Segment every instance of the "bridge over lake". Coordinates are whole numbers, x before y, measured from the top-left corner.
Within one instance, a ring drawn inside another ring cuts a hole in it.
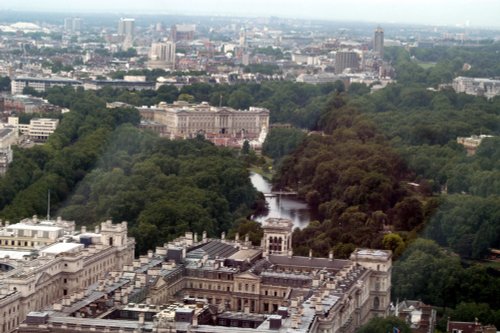
[[[263,193],[265,197],[269,197],[286,196],[297,196],[298,193],[295,191],[270,191],[272,192]]]

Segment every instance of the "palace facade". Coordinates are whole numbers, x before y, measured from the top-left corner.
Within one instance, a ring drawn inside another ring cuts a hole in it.
[[[258,138],[261,133],[269,128],[269,110],[264,108],[255,107],[251,107],[247,110],[238,110],[228,107],[214,107],[205,102],[198,104],[191,104],[186,102],[179,101],[169,104],[163,102],[154,107],[142,107],[138,109],[143,119],[155,122],[166,126],[164,135],[171,138],[193,138],[200,134],[209,137],[222,137],[245,138],[250,140]]]

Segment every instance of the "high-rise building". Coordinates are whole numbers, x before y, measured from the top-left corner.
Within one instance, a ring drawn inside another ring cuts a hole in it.
[[[118,35],[128,37],[134,37],[135,29],[135,19],[129,18],[120,18],[120,20],[118,24]]]
[[[73,24],[73,19],[71,18],[65,18],[64,21],[64,30],[67,32],[71,32]]]
[[[176,24],[171,27],[170,35],[170,39],[175,42],[182,40],[186,40],[189,41],[194,39],[194,37],[196,30],[196,25],[194,24]]]
[[[82,21],[82,19],[77,17],[78,18],[73,18],[72,23],[72,28],[73,32],[81,32],[82,28],[83,19]]]
[[[380,57],[383,57],[384,53],[384,30],[379,26],[374,32],[373,44],[373,48],[374,52],[378,53]]]
[[[77,33],[81,32],[83,20],[81,18],[77,17],[73,18],[65,18],[64,21],[64,30],[69,33]]]
[[[359,66],[359,56],[357,52],[353,51],[339,51],[336,53],[335,62],[335,73],[338,74],[342,73],[345,69],[349,68],[354,71],[358,70]]]
[[[168,41],[166,42],[153,43],[151,47],[150,56],[150,60],[164,62],[168,64],[175,64],[175,58],[176,46],[174,42]]]
[[[247,47],[247,36],[246,31],[243,27],[240,32],[239,42],[239,46],[243,48]]]

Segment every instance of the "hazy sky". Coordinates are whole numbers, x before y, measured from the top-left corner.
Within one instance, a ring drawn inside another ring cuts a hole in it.
[[[108,12],[119,13],[198,14],[253,16],[271,16],[357,21],[364,21],[380,23],[390,22],[401,23],[416,23],[446,25],[464,25],[467,21],[472,26],[500,27],[500,0],[346,0],[193,0],[35,0],[0,0],[0,9],[72,12]]]

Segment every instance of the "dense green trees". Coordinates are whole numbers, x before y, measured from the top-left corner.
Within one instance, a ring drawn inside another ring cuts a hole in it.
[[[256,194],[250,183],[247,172],[241,162],[234,157],[234,152],[216,147],[203,140],[169,141],[138,130],[129,126],[122,126],[113,133],[109,145],[97,167],[85,177],[78,187],[74,195],[60,212],[63,217],[74,219],[86,224],[108,218],[129,221],[133,235],[138,239],[138,252],[143,252],[156,244],[161,244],[185,231],[190,230],[199,233],[207,231],[210,236],[220,236],[221,231],[227,231],[232,225],[233,219],[250,214],[250,208],[256,199]]]
[[[454,307],[461,302],[482,302],[487,303],[494,308],[500,307],[500,287],[494,274],[484,267],[478,264],[465,268],[461,264],[459,257],[440,248],[434,241],[418,239],[406,250],[401,259],[394,263],[392,284],[393,288],[393,297],[401,299],[420,299],[425,303],[441,307]]]
[[[466,258],[482,258],[487,253],[489,248],[498,246],[500,243],[500,226],[498,223],[500,216],[500,197],[494,196],[485,198],[477,196],[463,195],[453,195],[447,197],[433,216],[425,232],[427,236],[438,241],[441,245],[452,248],[455,252]]]
[[[356,246],[380,247],[393,250],[396,256],[403,256],[394,266],[394,298],[421,299],[427,303],[444,307],[454,307],[463,302],[477,301],[491,304],[492,309],[498,308],[499,291],[495,271],[479,265],[467,266],[462,263],[460,257],[482,258],[489,248],[500,246],[498,219],[498,165],[500,144],[497,138],[485,139],[475,156],[467,156],[465,149],[456,143],[456,137],[484,133],[500,136],[500,99],[487,100],[483,98],[458,94],[450,90],[435,92],[426,89],[427,75],[416,63],[408,62],[411,73],[407,73],[407,83],[394,85],[368,96],[359,86],[349,92],[349,97],[332,94],[322,99],[316,129],[322,129],[325,135],[313,135],[305,138],[290,155],[285,155],[280,169],[275,179],[276,186],[297,189],[319,218],[304,229],[294,231],[293,245],[295,254],[306,255],[311,248],[316,255],[324,255],[332,249],[336,257],[347,257]],[[279,152],[288,137],[270,135],[264,151]],[[415,240],[420,231],[450,250],[444,250],[430,240]],[[449,194],[438,198],[428,196],[445,189]],[[398,231],[383,235],[380,231],[388,229]],[[419,83],[419,73],[423,73]]]
[[[500,246],[500,231],[493,222],[498,214],[495,209],[500,193],[500,139],[496,137],[484,139],[474,156],[468,156],[463,146],[456,143],[456,137],[483,133],[500,136],[500,99],[485,100],[484,98],[458,94],[450,90],[431,92],[420,86],[391,85],[382,91],[351,100],[349,105],[361,111],[379,125],[378,129],[390,139],[403,159],[415,174],[415,180],[424,189],[455,194],[447,197],[432,219],[425,234],[438,241],[441,245],[450,247],[464,257],[480,258],[487,252],[488,248]],[[400,221],[409,224],[417,224],[420,217],[407,213]]]
[[[73,99],[71,107],[73,111],[64,116],[58,129],[50,138],[46,145],[27,150],[21,149],[15,149],[14,161],[5,176],[0,179],[0,190],[2,194],[0,217],[8,219],[16,219],[46,212],[46,199],[48,190],[52,190],[52,202],[55,208],[69,195],[74,187],[94,165],[104,148],[111,132],[119,125],[126,122],[138,123],[140,117],[135,109],[123,109],[105,110],[103,102],[90,93],[80,90],[72,92]]]
[[[500,327],[500,310],[496,310],[492,309],[490,305],[486,303],[466,302],[461,302],[455,309],[449,313],[450,319],[457,321],[472,322],[476,320],[476,319],[484,325],[488,325],[492,324],[496,326],[496,327]]]
[[[408,333],[412,332],[407,323],[400,319],[395,317],[388,317],[386,318],[376,317],[371,319],[368,323],[361,327],[355,332],[360,333],[389,333],[393,332]]]
[[[296,189],[300,197],[304,198],[316,214],[320,222],[312,223],[302,231],[298,230],[294,231],[294,243],[297,253],[305,253],[309,247],[318,255],[325,255],[335,246],[336,256],[347,256],[346,249],[352,249],[353,245],[371,247],[382,247],[382,229],[389,227],[401,231],[409,231],[423,224],[425,203],[406,186],[407,178],[410,174],[403,163],[389,144],[376,130],[374,124],[354,108],[347,106],[343,97],[335,96],[328,103],[331,107],[330,111],[323,114],[320,124],[324,130],[324,135],[309,135],[292,154],[284,158],[275,181],[275,187]]]
[[[139,252],[143,252],[188,230],[200,233],[205,230],[213,237],[228,230],[237,218],[249,215],[251,207],[257,199],[257,194],[251,185],[244,162],[237,159],[236,152],[216,147],[202,139],[183,141],[172,141],[161,139],[149,132],[133,127],[139,123],[139,113],[133,108],[106,109],[104,101],[91,92],[57,87],[49,92],[49,97],[60,104],[70,103],[71,112],[64,115],[58,128],[45,145],[27,149],[16,149],[14,161],[6,175],[0,179],[0,217],[15,220],[36,214],[45,216],[47,191],[51,191],[52,211],[65,218],[75,220],[78,224],[91,225],[107,219],[128,221],[133,235],[137,238]]]
[[[475,47],[451,47],[439,46],[431,48],[413,48],[409,51],[400,47],[391,47],[387,48],[386,57],[392,62],[395,67],[398,82],[404,84],[410,84],[414,83],[435,86],[442,83],[450,83],[452,79],[458,76],[483,77],[494,77],[500,75],[500,66],[497,60],[500,49],[500,43],[492,43],[492,44]],[[419,61],[428,62],[436,63],[428,68],[424,68],[419,65]],[[469,70],[464,70],[464,64],[472,65]]]
[[[213,85],[205,83],[198,83],[184,86],[179,90],[173,86],[164,85],[157,90],[126,91],[107,87],[96,92],[97,96],[108,103],[118,101],[137,106],[158,104],[160,102],[172,102],[181,99],[189,98],[191,102],[208,102],[212,105],[230,106],[239,109],[246,109],[250,106],[258,106],[268,108],[272,111],[270,115],[271,122],[290,123],[299,128],[316,129],[320,118],[325,107],[329,94],[345,90],[341,81],[332,84],[310,85],[287,81],[283,82],[265,82],[261,84],[245,83],[234,85]],[[52,103],[63,106],[68,107],[74,95],[69,86],[64,88],[51,88],[47,93],[41,94],[31,91],[31,93],[44,96]],[[146,75],[159,75],[159,73],[147,72]]]
[[[319,130],[320,134],[305,136],[298,130],[271,130],[263,150],[274,158],[284,158],[275,181],[278,186],[296,190],[308,203],[317,219],[304,229],[294,231],[293,246],[296,254],[306,255],[311,248],[315,255],[325,255],[332,249],[336,257],[347,257],[357,245],[392,249],[401,259],[394,266],[394,297],[416,299],[443,307],[453,307],[472,300],[489,304],[493,310],[500,308],[498,282],[492,270],[479,266],[465,266],[454,252],[464,257],[481,258],[489,247],[500,246],[500,231],[497,226],[500,189],[499,170],[500,145],[498,139],[485,139],[475,156],[467,156],[464,148],[456,143],[456,137],[483,134],[500,135],[500,98],[490,100],[456,93],[450,90],[430,91],[427,86],[447,81],[458,66],[457,60],[437,65],[431,70],[424,69],[402,49],[388,51],[398,69],[398,83],[372,94],[362,85],[351,86],[346,94],[340,94],[345,88],[339,83],[315,86],[288,82],[267,82],[262,84],[220,85],[197,84],[177,89],[165,85],[157,91],[126,92],[105,88],[83,103],[78,101],[88,93],[57,88],[46,94],[49,100],[81,111],[65,115],[60,128],[50,141],[49,148],[16,151],[18,161],[9,172],[18,176],[18,182],[8,176],[0,181],[0,199],[10,217],[21,213],[8,206],[17,196],[30,203],[48,187],[53,186],[57,202],[76,186],[76,194],[66,201],[60,212],[67,217],[80,217],[89,222],[108,217],[130,221],[133,232],[140,244],[158,244],[189,228],[199,232],[208,226],[212,235],[234,226],[233,232],[250,233],[252,242],[258,243],[260,232],[258,226],[243,219],[233,224],[234,219],[246,215],[255,197],[242,162],[234,162],[232,152],[217,149],[203,141],[170,142],[160,140],[127,125],[106,126],[116,118],[111,111],[102,111],[102,102],[120,100],[136,105],[149,105],[164,101],[171,102],[183,95],[195,100],[243,108],[251,104],[270,108],[272,122],[290,123],[298,127]],[[43,210],[43,200],[28,206],[17,198],[20,209],[27,212]],[[84,137],[90,142],[105,142],[95,152],[78,141]],[[415,240],[419,232],[437,241],[445,250],[430,240]],[[67,164],[63,157],[76,155],[76,162]],[[429,196],[442,191],[449,193],[438,198]],[[125,122],[134,122],[134,113],[129,113]],[[99,110],[99,117],[91,110]]]
[[[270,157],[276,161],[289,154],[297,148],[302,142],[305,139],[306,135],[302,130],[294,128],[273,128],[268,134],[262,148],[265,155]]]
[[[7,76],[2,76],[4,77],[0,77],[0,91],[10,91],[11,87],[11,81],[9,77]]]

